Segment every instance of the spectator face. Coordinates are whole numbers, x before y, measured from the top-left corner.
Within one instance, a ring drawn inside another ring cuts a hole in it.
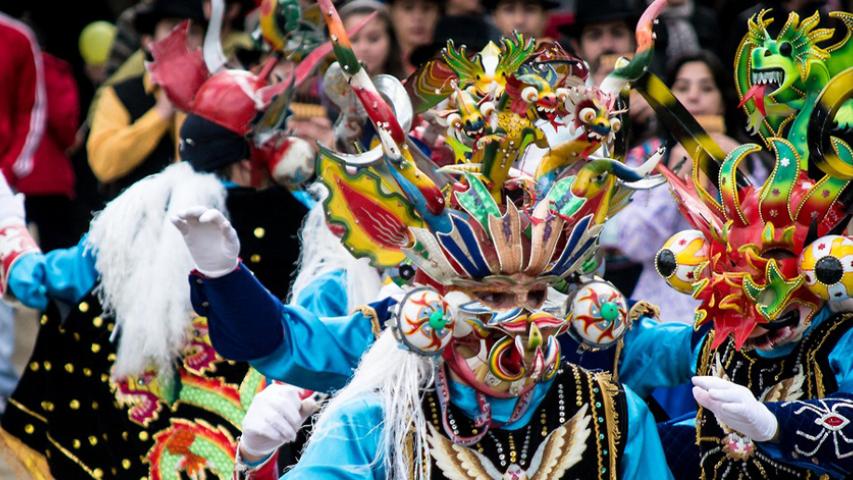
[[[634,41],[631,30],[624,21],[613,21],[587,25],[583,28],[579,39],[576,43],[576,49],[582,58],[587,61],[595,71],[602,55],[615,54],[625,54],[634,50]]]
[[[715,82],[711,71],[705,63],[700,61],[691,61],[681,66],[676,75],[672,88],[673,93],[692,115],[696,116],[711,115],[720,115],[724,113],[722,94]]]
[[[391,5],[390,10],[392,21],[400,46],[404,53],[409,52],[415,47],[428,44],[432,41],[434,30],[439,17],[439,9],[437,4],[422,0],[397,0]]]
[[[171,18],[166,18],[157,22],[153,35],[153,41],[156,42],[166,38],[176,26],[180,24],[185,19]],[[188,34],[188,45],[191,50],[197,48],[202,45],[204,34],[204,28],[194,22],[191,22]],[[143,38],[143,45],[147,46],[151,43],[152,37],[147,37],[148,41]]]
[[[494,23],[504,36],[509,36],[514,31],[518,31],[526,36],[540,38],[543,34],[546,26],[547,16],[541,5],[537,4],[518,1],[506,1],[498,3],[493,14]]]
[[[385,73],[384,68],[387,62],[390,51],[390,38],[387,26],[383,20],[377,17],[372,20],[356,35],[351,38],[351,44],[356,55],[364,64],[370,75]],[[343,20],[346,29],[350,30],[361,23],[368,16],[364,14],[352,14]]]

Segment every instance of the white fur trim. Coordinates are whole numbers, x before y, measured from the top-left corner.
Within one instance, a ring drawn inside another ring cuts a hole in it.
[[[194,264],[180,233],[170,222],[169,217],[191,206],[202,205],[225,211],[225,188],[214,175],[195,173],[187,163],[179,163],[170,166],[160,173],[140,180],[111,202],[92,221],[88,241],[96,253],[96,268],[101,277],[96,292],[106,313],[113,315],[121,332],[112,377],[119,378],[140,373],[153,366],[160,375],[170,376],[174,359],[181,354],[192,319],[188,275]]]

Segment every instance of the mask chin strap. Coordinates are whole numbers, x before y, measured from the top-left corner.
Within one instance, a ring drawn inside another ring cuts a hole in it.
[[[479,442],[487,433],[491,427],[499,428],[504,425],[514,423],[524,415],[529,407],[533,389],[526,392],[519,396],[511,416],[506,422],[497,422],[492,420],[491,406],[483,393],[477,391],[476,396],[479,412],[473,421],[478,433],[472,436],[462,436],[455,433],[450,423],[448,407],[450,400],[450,393],[445,365],[439,365],[436,377],[436,390],[438,395],[443,427],[445,432],[455,444],[469,447]]]

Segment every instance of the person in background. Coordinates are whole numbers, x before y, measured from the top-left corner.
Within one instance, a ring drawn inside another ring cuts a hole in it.
[[[515,31],[542,41],[548,19],[548,11],[560,6],[558,2],[551,0],[490,0],[485,2],[485,6],[490,13],[495,25],[503,36],[509,36]]]
[[[634,42],[633,27],[639,17],[631,1],[625,0],[601,0],[592,2],[586,1],[578,3],[574,22],[563,28],[561,32],[568,37],[568,44],[575,53],[589,64],[595,83],[599,85],[601,81],[613,68],[616,60],[619,56],[631,54],[634,50]]]
[[[131,56],[138,54],[140,47],[140,35],[135,29],[135,18],[137,14],[150,8],[151,0],[142,0],[121,12],[116,21],[116,36],[111,46],[108,59],[106,63],[106,73],[108,78],[112,78],[121,68]],[[123,79],[141,73],[142,70],[138,70],[132,75],[123,75]],[[122,78],[115,80],[118,81]]]
[[[19,178],[28,174],[32,169],[33,156],[44,132],[47,106],[42,52],[32,30],[21,22],[0,12],[0,81],[0,91],[4,97],[0,105],[0,167],[11,186],[16,187]]]
[[[426,45],[432,41],[435,27],[442,13],[443,1],[439,0],[390,0],[389,5],[389,12],[399,45],[404,71],[408,74],[414,71],[415,67],[409,63],[409,57],[413,50],[419,46]]]
[[[128,9],[118,18],[118,33],[112,48],[108,65],[108,73],[109,77],[106,84],[111,85],[142,74],[144,70],[145,53],[142,38],[144,32],[138,31],[136,16],[141,15],[145,16],[156,0],[146,0]],[[256,7],[254,0],[226,0],[226,6],[221,33],[223,49],[227,57],[231,58],[237,49],[252,49],[252,39],[242,30],[242,24],[247,13]],[[205,18],[210,18],[211,6],[210,0],[203,0],[202,5]]]
[[[0,168],[9,183],[16,186],[19,178],[27,173],[32,168],[33,156],[43,136],[47,111],[43,62],[40,48],[31,29],[10,16],[0,13],[0,94],[3,98],[0,102]],[[12,394],[18,378],[11,361],[14,345],[14,321],[12,308],[4,302],[0,302],[0,411],[5,410],[7,398]]]
[[[737,107],[737,99],[732,78],[728,71],[713,53],[705,50],[675,58],[669,65],[667,77],[673,93],[717,143],[727,152],[738,145],[747,141],[742,116]],[[763,182],[769,173],[768,169],[758,156],[753,155],[745,166],[747,175],[757,182]],[[680,145],[673,149],[672,158],[679,159],[688,157],[686,152]],[[693,163],[686,161],[682,166],[682,170],[689,171]]]
[[[44,133],[33,156],[33,161],[29,173],[18,177],[15,189],[26,196],[26,207],[29,213],[29,221],[37,226],[39,246],[45,250],[68,247],[75,244],[79,238],[80,232],[74,222],[75,175],[69,153],[78,146],[77,136],[80,112],[78,89],[70,64],[46,52],[42,52],[43,67],[47,105]]]
[[[355,0],[341,7],[340,14],[346,28],[350,30],[361,23],[369,15],[378,12],[377,16],[358,33],[351,38],[353,48],[357,56],[364,64],[367,71],[371,76],[383,73],[392,75],[398,78],[402,78],[406,75],[403,70],[399,44],[394,33],[389,12],[386,6],[375,0]]]
[[[594,83],[599,84],[613,69],[618,58],[622,56],[631,56],[635,48],[634,26],[639,18],[634,3],[629,0],[602,0],[591,2],[579,2],[574,22],[560,31],[568,37],[570,47],[577,55],[588,63]],[[650,107],[638,93],[632,91],[630,96],[631,144],[636,145],[656,134],[656,120]],[[653,59],[652,70],[657,60]]]
[[[172,103],[162,91],[152,84],[149,74],[146,72],[102,89],[92,114],[90,135],[87,144],[88,160],[94,174],[105,187],[106,197],[113,197],[138,180],[150,174],[158,172],[174,160],[176,156],[175,137],[179,129],[181,119]],[[142,36],[143,47],[147,48],[151,43],[165,38],[176,25],[187,19],[191,20],[189,40],[193,48],[201,45],[204,31],[205,19],[201,0],[157,0],[146,9],[136,13],[135,28]]]
[[[715,53],[719,53],[721,36],[716,11],[694,0],[671,0],[660,16],[661,27],[657,29],[659,36],[655,54],[664,65],[669,61],[686,55],[693,54],[702,49],[708,49]]]

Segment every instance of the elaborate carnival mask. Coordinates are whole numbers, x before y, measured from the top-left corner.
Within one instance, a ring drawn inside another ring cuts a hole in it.
[[[744,159],[762,149],[753,143],[739,146],[726,155],[655,75],[649,74],[635,85],[694,161],[691,179],[684,180],[662,167],[682,213],[695,229],[674,235],[656,256],[656,268],[672,287],[702,301],[694,316],[696,325],[714,322],[714,349],[731,336],[736,348],[753,347],[765,350],[800,339],[814,316],[828,299],[845,297],[850,281],[844,265],[848,238],[835,237],[848,225],[849,182],[853,175],[853,152],[844,131],[850,131],[851,81],[849,32],[853,19],[849,13],[833,12],[829,16],[842,21],[848,31],[839,44],[818,46],[832,36],[833,30],[815,29],[821,16],[817,13],[801,22],[793,12],[776,39],[767,34],[765,11],[752,18],[735,62],[735,79],[748,113],[758,112],[760,125],[754,125],[775,157],[773,172],[762,185],[752,186],[737,172]]]
[[[699,192],[702,187],[694,173],[694,185],[682,180],[670,172],[666,173],[683,213],[697,229],[678,233],[670,239],[656,256],[656,268],[672,287],[703,301],[696,313],[696,326],[712,320],[715,328],[715,347],[732,334],[737,349],[745,345],[765,349],[798,340],[822,305],[836,294],[846,296],[851,280],[845,273],[852,268],[848,256],[850,240],[845,237],[830,236],[818,238],[846,225],[847,218],[839,196],[849,182],[828,176],[814,182],[801,167],[799,157],[790,141],[776,138],[770,140],[776,156],[776,165],[769,179],[760,187],[738,186],[735,178],[738,164],[750,153],[760,149],[755,145],[744,145],[731,152],[720,169],[720,202]]]
[[[660,152],[639,168],[631,168],[609,158],[597,158],[570,175],[566,167],[578,160],[565,159],[551,171],[548,183],[510,172],[514,158],[531,142],[545,139],[532,120],[565,102],[559,75],[573,71],[564,64],[552,65],[539,61],[522,68],[531,59],[552,58],[558,55],[533,54],[533,43],[518,35],[503,41],[501,49],[492,44],[470,60],[449,42],[443,59],[431,61],[409,81],[409,85],[437,80],[430,75],[441,70],[446,81],[430,92],[417,86],[415,110],[447,100],[457,110],[445,118],[460,142],[475,140],[472,154],[458,157],[459,164],[438,170],[409,139],[397,113],[410,111],[411,106],[401,98],[390,106],[355,57],[336,11],[329,0],[320,0],[341,69],[371,123],[379,143],[371,150],[350,155],[322,148],[318,175],[329,191],[324,206],[329,224],[341,234],[342,243],[357,257],[368,257],[374,266],[394,268],[404,260],[416,268],[415,287],[399,303],[390,327],[402,345],[419,354],[443,359],[450,373],[477,391],[483,414],[483,435],[490,422],[483,394],[501,398],[522,397],[513,418],[523,414],[528,394],[536,384],[552,379],[560,365],[560,350],[556,336],[566,331],[572,320],[564,310],[545,308],[548,286],[594,270],[597,240],[604,221],[628,203],[632,189],[643,183],[661,157]],[[601,322],[578,317],[592,337],[617,336],[619,327],[613,313],[624,315],[624,300],[614,302],[600,286],[592,284],[576,302],[601,318]],[[439,369],[437,390],[446,391],[444,368]]]

